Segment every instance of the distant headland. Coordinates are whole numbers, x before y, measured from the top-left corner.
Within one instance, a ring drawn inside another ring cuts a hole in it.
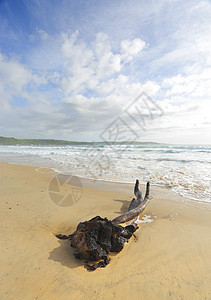
[[[48,146],[53,145],[96,145],[108,144],[105,142],[93,142],[73,141],[60,140],[52,139],[19,139],[11,137],[4,137],[0,136],[0,145],[44,145]],[[124,142],[114,142],[110,143],[109,141],[109,144],[138,144],[143,145],[154,144],[158,144],[160,143],[152,142],[141,142],[135,141],[137,142],[130,142],[126,141]]]

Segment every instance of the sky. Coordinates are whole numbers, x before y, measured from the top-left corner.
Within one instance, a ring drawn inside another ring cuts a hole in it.
[[[49,138],[82,141],[116,141],[131,140],[183,144],[211,144],[211,1],[205,0],[111,0],[104,1],[70,0],[0,0],[0,136],[23,138]]]

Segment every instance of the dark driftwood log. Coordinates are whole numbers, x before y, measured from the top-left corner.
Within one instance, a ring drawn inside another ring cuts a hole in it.
[[[85,261],[85,265],[88,270],[94,270],[99,267],[105,267],[109,262],[108,256],[109,252],[119,252],[124,248],[124,243],[128,241],[132,235],[138,228],[137,224],[134,222],[137,217],[145,208],[149,201],[149,181],[147,184],[145,197],[143,200],[141,191],[139,189],[139,182],[137,179],[134,189],[134,193],[136,197],[132,199],[127,212],[114,219],[111,221],[106,218],[102,218],[99,216],[97,216],[88,221],[82,222],[78,224],[76,231],[72,234],[68,236],[59,234],[55,236],[60,239],[67,239],[71,241],[71,245],[74,249],[74,256],[79,259],[83,259]],[[126,222],[131,220],[132,224],[124,227],[117,224]]]

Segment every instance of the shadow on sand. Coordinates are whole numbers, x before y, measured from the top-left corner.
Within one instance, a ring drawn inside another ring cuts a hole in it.
[[[123,203],[122,204],[122,208],[121,206],[120,211],[116,211],[113,213],[119,214],[119,215],[124,213],[128,211],[128,207],[129,207],[131,201],[125,200],[114,199],[114,201],[119,202]]]
[[[51,251],[49,256],[48,259],[53,261],[58,262],[64,266],[68,267],[69,268],[76,268],[84,265],[84,262],[81,260],[75,258],[73,254],[73,249],[70,245],[70,241],[68,240],[58,240],[60,244],[60,246],[56,248]]]

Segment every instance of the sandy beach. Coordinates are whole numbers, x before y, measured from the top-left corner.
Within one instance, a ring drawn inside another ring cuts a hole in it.
[[[72,190],[72,186],[64,184],[59,195],[56,191],[55,173],[50,169],[38,168],[27,166],[0,164],[0,200],[1,239],[0,300],[39,299],[63,300],[70,299],[169,299],[192,300],[211,299],[211,250],[210,227],[211,223],[210,212],[211,207],[193,203],[177,195],[170,190],[165,188],[151,187],[151,193],[153,197],[143,214],[151,217],[152,223],[140,223],[140,228],[120,253],[110,255],[110,264],[105,268],[90,272],[85,269],[83,262],[74,258],[72,250],[68,242],[59,240],[54,235],[58,233],[71,234],[75,230],[78,223],[89,219],[97,215],[111,219],[126,211],[133,196],[133,185],[128,184],[112,183],[79,179],[80,185],[79,189]],[[66,203],[62,201],[62,195],[72,195],[75,193],[77,201],[70,197]]]

